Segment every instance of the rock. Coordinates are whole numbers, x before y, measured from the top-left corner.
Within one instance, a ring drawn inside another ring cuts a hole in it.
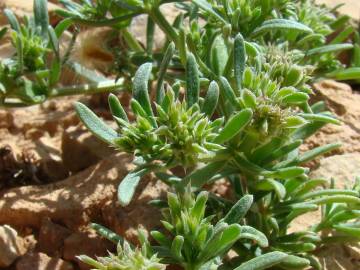
[[[90,166],[95,164],[101,160],[106,158],[113,154],[115,154],[115,150],[97,138],[90,132],[81,126],[76,127],[72,126],[65,130],[62,136],[61,150],[62,154],[62,159],[66,168],[73,173],[80,171]]]
[[[321,4],[325,4],[329,6],[330,7],[334,7],[340,5],[339,12],[350,16],[354,19],[358,20],[359,18],[360,6],[360,2],[357,0],[345,0],[347,1],[339,0],[316,0],[317,3]]]
[[[355,178],[360,175],[360,153],[349,153],[351,154],[337,155],[325,158],[321,160],[319,168],[311,172],[310,177],[313,178],[322,178],[330,180],[333,177],[335,181],[335,186],[338,188],[342,188],[345,186],[351,187],[354,183]]]
[[[145,15],[141,15],[134,18],[130,27],[130,32],[132,32],[135,37],[143,44],[146,44],[146,31],[143,30],[146,29],[147,21],[147,16]],[[179,10],[172,4],[165,4],[161,6],[161,10],[171,25],[179,13]],[[164,43],[166,37],[165,36],[164,32],[162,31],[157,27],[156,26],[155,31],[154,48],[157,49],[161,49]]]
[[[351,262],[351,260],[347,255],[342,245],[331,245],[333,246],[328,246],[316,254],[324,270],[356,270],[358,269],[355,264]]]
[[[3,225],[5,226],[0,226],[0,268],[7,267],[11,265],[15,260],[26,252],[23,239],[19,237],[17,233],[14,229],[7,225]]]
[[[65,261],[59,258],[52,258],[43,253],[29,253],[21,258],[17,263],[16,266],[16,270],[72,270],[74,269],[71,263]]]
[[[82,270],[87,270],[92,268],[80,261],[76,257],[80,255],[86,255],[94,258],[97,256],[106,256],[108,253],[108,251],[114,251],[115,245],[109,241],[99,236],[95,233],[87,232],[82,232],[80,233],[75,233],[70,236],[66,239],[65,238],[64,247],[63,258],[67,260],[76,262]]]
[[[42,252],[50,256],[61,256],[63,251],[64,241],[67,237],[71,235],[71,231],[65,227],[54,223],[49,219],[47,218],[42,221],[42,222],[39,234],[38,248],[40,252]]]
[[[156,199],[166,199],[166,195],[169,187],[160,181],[142,181],[130,205],[126,207],[122,207],[115,201],[108,202],[102,209],[102,214],[105,226],[109,228],[118,234],[124,236],[129,241],[136,243],[138,242],[137,235],[137,230],[141,228],[149,231],[161,225],[160,221],[162,217],[158,209],[148,204],[149,201]]]
[[[0,48],[0,59],[2,60],[8,58],[9,58],[15,53],[15,49],[10,42],[6,42],[2,40],[1,39]]]
[[[345,245],[345,249],[351,258],[354,260],[360,261],[360,245],[359,243],[349,244]]]
[[[79,120],[76,115],[73,108],[73,102],[78,100],[78,97],[71,96],[73,97],[66,97],[57,99],[55,103],[51,100],[41,105],[32,106],[24,108],[17,108],[9,110],[13,116],[16,120],[11,128],[25,135],[30,131],[34,129],[38,129],[42,134],[48,134],[51,136],[55,136],[59,132],[71,125],[75,125],[79,123]],[[29,115],[37,115],[33,118],[29,118]]]
[[[321,159],[318,167],[310,173],[310,178],[317,179],[321,178],[329,181],[333,178],[335,181],[335,188],[353,187],[355,178],[360,175],[360,153],[349,153],[351,154],[337,155]],[[294,220],[291,224],[289,231],[293,232],[305,230],[321,220],[321,214],[320,210],[304,214]]]
[[[61,159],[60,146],[60,141],[57,137],[51,138],[48,136],[44,136],[40,138],[21,138],[21,136],[15,136],[6,132],[2,138],[0,145],[0,184],[8,187],[12,187],[20,185],[26,185],[35,183],[42,184],[63,179],[67,177],[69,173],[65,168]]]
[[[22,1],[14,0],[2,0],[0,4],[0,10],[7,8],[12,10],[19,20],[23,18],[25,16],[32,16],[33,10],[33,0]],[[55,10],[60,8],[56,5],[52,3],[48,3],[49,19],[51,24],[55,24],[61,19],[60,17],[56,15]],[[4,24],[7,23],[7,19],[4,13],[2,11],[0,14],[0,24]]]
[[[30,226],[39,228],[43,219],[48,217],[56,223],[63,224],[70,229],[85,225],[90,221],[98,220],[97,218],[101,216],[101,209],[107,202],[116,200],[116,191],[119,183],[134,166],[131,162],[133,158],[126,154],[117,154],[89,168],[62,181],[51,184],[39,186],[25,186],[4,191],[0,195],[0,223],[7,223],[22,226]],[[150,176],[143,177],[143,183],[149,182],[153,177]]]
[[[334,113],[342,122],[341,126],[331,125],[327,125],[314,135],[306,140],[306,148],[311,149],[318,146],[341,141],[342,147],[338,150],[332,153],[340,154],[347,153],[360,152],[360,107],[357,105],[360,104],[360,94],[356,92],[353,92],[350,86],[346,84],[340,83],[330,80],[326,80],[314,85],[315,96],[314,101],[323,100],[327,105],[328,109]]]
[[[12,126],[14,122],[14,118],[11,114],[11,113],[7,111],[1,110],[0,113],[0,128],[8,128]]]
[[[288,229],[288,233],[292,233],[307,230],[312,226],[315,224],[319,223],[321,220],[321,211],[319,206],[319,209],[315,211],[309,212],[298,217],[293,220],[290,225]]]

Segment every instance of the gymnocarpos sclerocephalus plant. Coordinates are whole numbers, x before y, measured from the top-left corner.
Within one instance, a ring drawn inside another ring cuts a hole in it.
[[[121,237],[98,225],[93,226],[102,235],[118,245],[117,253],[100,258],[81,256],[81,260],[98,269],[116,269],[163,270],[169,264],[187,270],[230,269],[241,270],[322,268],[315,256],[318,250],[330,243],[358,242],[360,233],[359,217],[360,197],[359,182],[350,188],[338,189],[333,182],[322,179],[311,179],[307,162],[340,147],[338,142],[303,151],[301,147],[305,140],[327,124],[337,125],[341,122],[327,110],[324,102],[312,103],[312,83],[322,77],[354,80],[359,78],[359,46],[352,41],[360,41],[348,18],[311,0],[230,0],[161,1],[157,0],[136,1],[132,0],[60,1],[65,7],[57,13],[65,19],[55,27],[50,27],[45,0],[35,0],[34,17],[20,22],[10,10],[5,11],[11,28],[0,30],[0,39],[9,32],[15,52],[10,58],[0,62],[0,106],[11,107],[33,105],[57,96],[118,90],[131,91],[130,110],[126,109],[115,94],[109,95],[109,108],[118,128],[111,128],[82,103],[76,103],[75,108],[81,120],[96,136],[118,150],[133,155],[135,167],[121,182],[118,189],[118,198],[121,206],[129,205],[144,175],[149,174],[166,183],[170,191],[166,199],[160,198],[150,203],[163,213],[162,225],[152,230],[148,240],[143,231],[139,233],[139,247],[134,246]],[[111,26],[121,46],[112,49],[115,61],[112,71],[118,80],[107,80],[78,68],[70,56],[77,34],[82,28]],[[60,77],[65,66],[88,78],[92,83],[81,86],[62,87]],[[289,229],[293,221],[300,216],[321,209],[321,218],[310,227],[296,232]],[[145,42],[138,40],[131,32],[129,27],[136,16],[147,15]],[[223,197],[206,190],[222,181],[230,186],[231,196]],[[175,4],[179,14],[171,24],[162,11],[162,4]],[[68,49],[62,52],[58,41],[66,30],[73,33]],[[353,59],[349,68],[339,60],[339,53],[353,51]],[[163,45],[158,48],[154,45],[156,26],[166,35]]]

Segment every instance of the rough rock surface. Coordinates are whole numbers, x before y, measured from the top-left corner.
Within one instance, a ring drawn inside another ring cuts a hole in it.
[[[16,264],[16,270],[73,270],[74,268],[71,263],[65,261],[59,258],[52,258],[43,253],[29,253],[21,258]]]
[[[0,9],[4,9],[7,8],[12,10],[17,17],[21,19],[25,16],[30,16],[32,15],[33,7],[33,1],[29,0],[24,1],[14,0],[1,0],[0,7]],[[55,10],[59,8],[58,6],[52,3],[48,3],[48,7],[50,20],[51,23],[56,23],[60,18],[55,14]],[[0,24],[5,24],[7,21],[5,14],[1,12],[0,15]]]
[[[60,146],[60,142],[59,138],[45,135],[38,139],[34,140],[29,139],[21,140],[19,137],[8,134],[4,134],[0,143],[0,186],[6,185],[5,186],[9,187],[27,184],[33,182],[39,184],[43,184],[48,182],[61,180],[67,177],[69,173],[63,164],[61,157]],[[0,134],[2,134],[1,129]]]
[[[109,241],[100,237],[94,232],[90,233],[91,232],[82,232],[80,233],[75,233],[68,237],[64,242],[64,248],[63,257],[65,260],[72,261],[76,262],[80,268],[80,269],[84,270],[88,270],[91,268],[77,259],[77,256],[82,255],[86,255],[94,258],[98,256],[106,256],[108,253],[108,251],[112,251],[115,247],[115,245]]]
[[[314,179],[320,178],[328,180],[330,182],[331,178],[334,178],[336,188],[343,188],[346,186],[350,187],[353,186],[355,178],[360,175],[360,153],[349,153],[351,154],[336,155],[328,157],[321,159],[320,163],[318,168],[311,172],[310,177]],[[316,222],[320,220],[321,216],[320,211],[314,211],[301,216],[294,221],[291,227],[290,231],[297,231],[302,230],[311,226]]]
[[[338,142],[342,142],[342,147],[336,151],[339,154],[356,152],[360,152],[360,107],[357,105],[360,104],[360,93],[353,91],[349,85],[343,83],[339,83],[331,80],[326,80],[314,85],[316,97],[313,99],[318,100],[324,100],[329,110],[333,112],[342,122],[341,126],[331,125],[327,125],[306,141],[307,148],[311,148],[330,143]]]
[[[25,243],[24,245],[24,240],[18,236],[18,233],[14,229],[7,225],[3,225],[5,226],[0,226],[0,268],[10,266],[15,260],[26,252]]]
[[[65,239],[71,235],[71,231],[65,227],[58,224],[53,223],[50,219],[46,218],[42,221],[41,227],[39,231],[38,242],[38,250],[50,256],[61,256],[63,252],[63,248]]]
[[[61,156],[61,135],[64,130],[70,126],[78,124],[79,120],[74,112],[72,104],[79,97],[68,97],[61,98],[56,101],[49,101],[42,105],[33,106],[26,108],[21,108],[5,110],[0,110],[0,186],[6,186],[10,187],[14,186],[30,184],[43,184],[48,182],[61,180],[67,177],[69,173],[65,168]]]
[[[311,172],[311,178],[323,178],[329,180],[334,177],[335,183],[336,188],[344,188],[344,186],[348,186],[348,187],[352,186],[356,177],[360,176],[360,153],[349,153],[351,154],[337,155],[325,158],[321,160],[319,168]]]
[[[147,20],[147,16],[143,15],[142,15],[135,18],[134,19],[130,28],[130,30],[134,35],[137,39],[139,39],[142,44],[146,44],[146,31],[143,30],[146,28]],[[163,13],[169,22],[172,24],[179,12],[173,4],[165,4],[167,5],[162,5],[161,9]],[[157,27],[155,29],[155,35],[156,37],[154,41],[154,47],[158,49],[162,48],[163,44],[165,40],[165,36],[163,32]]]
[[[357,261],[360,262],[360,243],[355,244],[354,242],[354,244],[350,244],[345,247],[346,250],[349,255],[352,259]]]
[[[121,233],[126,233],[127,230],[134,230],[140,223],[146,228],[151,228],[154,223],[158,223],[159,219],[156,217],[157,210],[147,204],[149,200],[162,196],[167,190],[166,186],[160,182],[153,183],[151,176],[145,176],[142,181],[135,196],[134,202],[125,208],[121,208],[116,203],[110,204],[110,202],[115,202],[116,190],[119,183],[133,167],[131,163],[131,157],[125,154],[117,154],[65,180],[52,184],[40,186],[27,186],[11,189],[3,192],[0,197],[0,223],[10,222],[15,225],[22,226],[31,226],[39,228],[42,220],[45,218],[50,218],[55,222],[66,225],[68,228],[77,229],[83,225],[87,224],[91,221],[102,220],[101,216],[108,225]],[[111,212],[108,214],[103,214],[107,212]]]
[[[106,226],[110,228],[115,232],[125,237],[130,241],[136,243],[137,241],[137,229],[142,228],[148,231],[160,226],[161,214],[155,207],[149,205],[148,202],[155,199],[165,199],[166,193],[168,191],[168,187],[161,181],[142,181],[130,205],[126,207],[121,207],[115,200],[107,203],[102,209],[102,215]]]
[[[61,151],[62,155],[62,159],[67,170],[73,173],[78,172],[90,166],[95,164],[101,160],[108,157],[116,152],[114,148],[112,148],[97,138],[90,132],[82,126],[78,126],[76,127],[72,126],[65,130],[62,136]]]
[[[51,184],[40,186],[25,186],[8,190],[3,192],[0,197],[0,223],[5,223],[10,222],[15,225],[40,227],[41,222],[43,218],[48,217],[54,221],[67,225],[67,227],[72,228],[87,224],[91,220],[95,220],[96,217],[100,215],[100,211],[104,204],[109,201],[115,199],[114,197],[117,185],[133,167],[130,156],[123,154],[119,154],[101,162],[79,173],[72,176],[65,180]]]
[[[356,270],[360,269],[351,261],[351,259],[345,249],[342,245],[333,245],[335,246],[330,246],[320,251],[317,255],[321,265],[323,266],[324,270]]]
[[[339,10],[342,14],[344,14],[348,15],[357,20],[360,18],[360,2],[357,0],[316,0],[317,3],[324,4],[328,5],[330,7],[334,7],[338,5],[342,5]]]

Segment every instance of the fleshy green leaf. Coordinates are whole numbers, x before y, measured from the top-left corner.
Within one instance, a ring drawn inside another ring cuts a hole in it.
[[[184,185],[185,185],[190,182],[193,186],[197,187],[201,187],[226,165],[224,161],[218,161],[220,162],[216,162],[210,163],[205,166],[201,168],[196,170],[189,175],[185,178],[184,179]]]
[[[333,227],[338,231],[352,236],[358,238],[360,238],[360,227],[355,227],[344,224],[340,224],[342,225],[334,225]]]
[[[300,256],[289,255],[288,257],[284,259],[284,260],[280,265],[280,267],[291,270],[302,269],[304,269],[310,265],[310,261],[307,259],[299,257]]]
[[[312,160],[318,156],[319,156],[332,151],[339,148],[343,144],[339,143],[334,143],[326,145],[317,147],[311,150],[306,152],[298,157],[297,162],[299,164],[307,162],[311,160]]]
[[[341,123],[339,120],[333,117],[323,114],[316,114],[304,113],[300,113],[299,116],[305,119],[310,121],[321,122],[330,123],[338,125]]]
[[[49,19],[47,5],[47,0],[34,0],[34,16],[36,28],[37,27],[41,29],[41,35],[44,40],[48,40],[48,35]]]
[[[321,205],[331,203],[348,203],[352,204],[352,203],[356,204],[360,204],[360,198],[354,196],[346,195],[333,195],[331,196],[327,196],[311,200],[310,202],[308,203]]]
[[[246,53],[244,40],[241,34],[239,33],[236,37],[234,43],[234,71],[237,88],[238,91],[240,91],[242,87],[242,80],[246,62]]]
[[[196,220],[200,222],[202,218],[203,218],[205,213],[206,203],[208,199],[208,193],[203,191],[197,196],[195,204],[192,208],[191,211],[191,216],[193,216]]]
[[[223,129],[216,138],[215,141],[216,143],[221,144],[226,142],[230,140],[241,132],[247,125],[251,121],[253,113],[250,109],[244,109],[229,119],[229,120]]]
[[[301,196],[307,193],[313,189],[319,186],[324,186],[328,184],[328,181],[323,179],[312,179],[305,182],[300,185],[292,192],[294,197]]]
[[[300,92],[296,92],[288,95],[281,99],[281,102],[285,104],[300,104],[306,102],[309,98],[309,96],[305,93]]]
[[[57,38],[60,38],[63,33],[73,24],[73,22],[71,18],[67,18],[63,20],[56,25],[55,30],[54,28]]]
[[[336,80],[356,80],[360,79],[360,67],[352,67],[345,69],[341,70],[337,70],[326,75],[327,77],[332,78]]]
[[[279,169],[273,172],[265,172],[263,175],[270,177],[282,179],[287,179],[296,177],[301,175],[307,172],[307,169],[306,169],[302,167],[289,167],[285,168]]]
[[[219,35],[214,41],[211,48],[211,54],[210,61],[213,71],[219,76],[223,74],[226,65],[229,57],[228,50],[225,43],[223,38]]]
[[[224,77],[220,77],[220,85],[221,89],[224,93],[226,98],[231,104],[234,108],[238,109],[240,108],[239,105],[238,101],[236,100],[236,96],[234,91],[227,79]]]
[[[223,23],[225,24],[227,23],[212,7],[207,1],[203,0],[193,0],[193,2],[201,8],[206,11],[219,20]]]
[[[255,94],[254,94],[250,91],[246,89],[244,89],[242,93],[242,99],[244,103],[244,105],[248,108],[255,109],[257,105],[257,102]]]
[[[113,116],[120,118],[126,121],[127,122],[129,122],[127,115],[121,104],[119,100],[115,95],[111,93],[108,98],[108,101],[111,112]]]
[[[302,143],[302,140],[295,140],[297,141],[290,142],[290,143],[283,146],[270,154],[264,161],[266,163],[268,163],[280,158],[281,157],[283,157],[299,147]]]
[[[310,198],[314,198],[324,196],[344,195],[347,195],[356,197],[359,195],[357,191],[352,190],[340,189],[326,189],[324,190],[318,190],[311,192],[305,194],[298,199],[302,200],[306,200]]]
[[[130,172],[121,182],[118,188],[118,199],[121,205],[123,206],[127,206],[131,201],[135,193],[136,188],[138,185],[141,179],[141,177],[145,175],[149,171],[146,169],[140,169],[142,170]]]
[[[195,58],[193,54],[189,53],[187,56],[186,71],[186,96],[187,106],[190,107],[196,103],[198,102],[200,91],[200,86],[199,73],[197,65]]]
[[[106,142],[110,144],[113,144],[115,139],[117,138],[117,132],[108,126],[99,118],[86,106],[80,102],[76,102],[75,105],[75,109],[77,113],[81,120],[90,131],[96,136]]]
[[[171,241],[162,233],[158,231],[151,231],[151,236],[161,245],[165,247],[166,247],[170,248],[171,246]]]
[[[164,96],[164,80],[166,73],[166,71],[171,60],[175,51],[175,45],[174,43],[170,43],[166,51],[163,59],[161,63],[158,75],[158,78],[156,92],[156,102],[159,104],[161,104]]]
[[[209,117],[211,117],[215,111],[218,103],[219,95],[219,88],[216,82],[214,81],[213,80],[210,84],[210,85],[205,98],[203,107],[202,108],[202,112],[204,113]]]
[[[147,114],[147,118],[151,121],[154,126],[156,126],[156,122],[153,118],[153,112],[151,106],[148,89],[149,80],[151,75],[152,68],[152,64],[150,63],[146,63],[141,66],[140,66],[135,75],[133,83],[133,96],[139,103],[146,113]]]
[[[311,49],[310,50],[306,52],[306,56],[309,56],[317,54],[331,53],[341,51],[348,50],[353,48],[353,45],[348,43],[346,44],[334,44],[326,45],[319,47]]]
[[[182,253],[182,249],[184,242],[184,237],[180,235],[177,235],[174,239],[171,246],[171,251],[174,256],[179,260],[182,260],[183,258]]]
[[[242,264],[238,267],[233,270],[263,270],[271,267],[277,265],[285,260],[288,256],[288,255],[282,252],[276,251],[275,251],[257,257],[250,260]]]
[[[256,28],[252,34],[252,36],[256,36],[265,32],[276,30],[286,30],[300,32],[309,33],[313,33],[313,30],[307,26],[301,23],[292,20],[282,19],[272,19],[264,22],[260,27]]]
[[[251,195],[245,195],[232,207],[225,217],[223,221],[230,225],[230,224],[239,223],[241,219],[245,217],[246,214],[250,208],[253,202],[253,196]]]
[[[60,59],[59,45],[59,41],[55,32],[51,25],[50,27],[49,25],[48,32],[48,33],[50,44],[53,50],[54,51],[57,58]]]
[[[224,229],[217,232],[213,238],[209,240],[209,241],[205,246],[202,252],[199,254],[197,259],[200,261],[206,261],[221,254],[225,251],[229,249],[232,245],[234,243],[238,240],[241,235],[241,226],[237,224],[232,224],[232,225],[224,227]]]
[[[241,226],[241,230],[240,239],[248,239],[254,241],[261,247],[268,247],[269,243],[268,244],[268,240],[265,235],[261,232],[250,226]]]
[[[94,223],[92,223],[91,226],[97,233],[115,244],[121,243],[122,244],[124,240],[122,237],[112,231],[101,225]]]
[[[12,29],[16,31],[16,32],[20,32],[20,26],[18,21],[12,10],[8,9],[4,9],[4,14],[5,14]]]
[[[259,190],[274,190],[279,199],[283,199],[286,195],[286,190],[284,186],[279,182],[275,180],[271,179],[267,179],[257,182],[256,187]]]

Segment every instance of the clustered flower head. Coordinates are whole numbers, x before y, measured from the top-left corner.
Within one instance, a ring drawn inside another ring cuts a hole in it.
[[[155,104],[155,115],[156,126],[153,125],[149,119],[139,114],[136,115],[136,119],[133,123],[129,123],[123,120],[117,119],[120,126],[120,137],[115,140],[115,145],[124,151],[137,154],[150,160],[161,160],[167,163],[181,164],[185,167],[190,167],[196,165],[199,160],[210,152],[218,150],[222,148],[219,144],[212,143],[217,135],[217,131],[222,123],[221,119],[214,121],[209,120],[205,114],[201,112],[199,105],[195,104],[189,108],[186,101],[181,101],[175,97],[173,90],[169,89],[162,104]],[[134,104],[133,108],[136,109]]]
[[[146,256],[146,252],[142,249],[137,248],[133,249],[128,242],[124,241],[123,246],[119,243],[117,246],[117,254],[108,253],[110,254],[106,257],[100,257],[96,260],[84,255],[78,257],[81,261],[99,270],[165,270],[167,265],[160,263],[160,259],[158,259],[156,255]]]
[[[243,86],[244,88],[240,100],[241,107],[250,108],[254,111],[253,121],[251,127],[267,138],[277,136],[286,136],[292,129],[297,128],[307,123],[307,121],[298,115],[296,107],[302,103],[306,102],[309,98],[308,94],[300,91],[296,88],[291,86],[282,87],[275,81],[271,81],[271,76],[267,73],[259,73],[253,72],[250,68],[246,68],[243,78]]]

